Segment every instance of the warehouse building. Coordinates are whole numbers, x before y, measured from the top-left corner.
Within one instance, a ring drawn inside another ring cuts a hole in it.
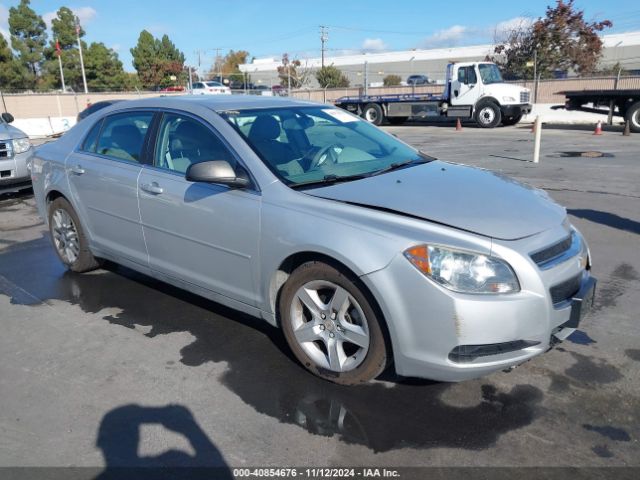
[[[371,86],[381,86],[384,77],[391,74],[398,75],[405,81],[411,75],[426,75],[432,82],[443,83],[446,65],[451,62],[474,61],[481,61],[494,52],[494,46],[483,45],[434,49],[416,49],[403,51],[372,53],[329,57],[325,57],[325,65],[335,65],[349,78],[351,86],[361,86],[367,83]],[[604,47],[601,67],[610,67],[618,63],[628,72],[640,75],[640,31],[603,36]],[[240,66],[241,71],[250,76],[250,81],[257,85],[273,86],[281,83],[276,68],[281,65],[281,60],[274,58],[265,59],[256,59],[251,63]],[[301,68],[315,70],[321,67],[321,58],[300,58]],[[318,87],[315,77],[311,74],[310,88]],[[557,74],[563,75],[564,71]]]

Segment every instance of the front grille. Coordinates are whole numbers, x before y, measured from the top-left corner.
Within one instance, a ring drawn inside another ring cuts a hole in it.
[[[562,303],[571,299],[579,292],[582,278],[582,272],[571,278],[550,288],[550,294],[552,299],[552,303],[555,305]]]
[[[541,266],[546,263],[560,256],[570,249],[573,241],[573,237],[574,236],[570,235],[562,240],[554,244],[530,255],[533,261],[539,266]]]
[[[0,142],[0,158],[3,158],[12,157],[12,147],[10,143],[4,142]]]
[[[520,103],[529,103],[530,99],[530,92],[528,91],[521,91],[520,94]]]

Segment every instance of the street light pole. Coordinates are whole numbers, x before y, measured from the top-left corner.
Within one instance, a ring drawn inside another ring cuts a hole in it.
[[[81,67],[81,70],[85,94],[87,94],[88,90],[85,71],[83,59],[82,46],[81,44],[80,33],[81,30],[78,16],[76,19],[76,30],[77,40],[79,51],[79,55]]]

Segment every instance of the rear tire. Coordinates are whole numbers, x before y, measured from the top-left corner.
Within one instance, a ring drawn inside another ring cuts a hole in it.
[[[493,128],[499,125],[502,121],[502,117],[500,109],[498,105],[491,101],[485,100],[479,102],[476,106],[474,117],[474,119],[480,128]]]
[[[391,125],[401,125],[405,123],[408,119],[408,117],[387,117],[388,120]]]
[[[510,126],[515,125],[521,121],[523,115],[522,114],[514,116],[504,117],[502,121],[503,126]]]
[[[64,197],[59,197],[50,203],[48,211],[49,227],[54,249],[61,261],[71,270],[75,272],[82,273],[90,271],[99,267],[101,262],[93,256],[88,246],[88,242],[77,215],[75,211],[68,201]]]
[[[385,119],[384,114],[382,107],[378,104],[374,103],[370,103],[364,106],[361,117],[367,121],[377,126],[381,125]]]
[[[387,349],[380,316],[365,288],[356,277],[324,263],[313,261],[302,265],[292,273],[282,289],[278,306],[279,318],[285,338],[295,356],[303,366],[318,377],[341,385],[352,385],[367,382],[377,377],[387,366]]]
[[[628,107],[625,114],[625,121],[628,121],[630,125],[630,130],[635,133],[640,133],[640,102],[636,102]]]

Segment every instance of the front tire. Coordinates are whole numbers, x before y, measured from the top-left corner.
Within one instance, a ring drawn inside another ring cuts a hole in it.
[[[500,109],[498,105],[491,101],[481,101],[476,105],[475,116],[475,120],[478,126],[482,128],[493,128],[499,125],[502,121],[502,117]]]
[[[387,365],[387,349],[380,316],[369,299],[365,288],[357,278],[324,263],[314,261],[303,264],[293,272],[283,287],[279,302],[279,315],[284,335],[293,353],[303,366],[319,377],[338,384],[351,385],[367,382],[377,377]]]
[[[374,103],[368,103],[364,108],[362,112],[362,116],[366,121],[380,127],[384,120],[384,113],[382,107],[378,104]]]
[[[87,240],[75,210],[65,198],[59,197],[52,202],[49,206],[48,215],[50,232],[55,251],[62,262],[72,271],[81,273],[93,270],[100,266],[100,261],[94,257],[89,249]]]

